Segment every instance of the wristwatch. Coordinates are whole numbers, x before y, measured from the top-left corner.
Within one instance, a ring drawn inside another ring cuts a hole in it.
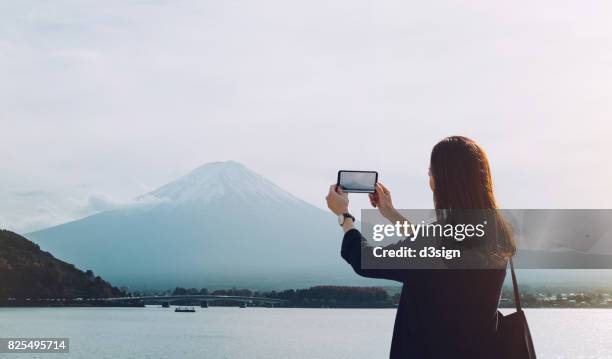
[[[344,223],[347,218],[351,218],[354,223],[356,218],[349,213],[343,213],[338,215],[338,222],[340,226],[343,226]]]

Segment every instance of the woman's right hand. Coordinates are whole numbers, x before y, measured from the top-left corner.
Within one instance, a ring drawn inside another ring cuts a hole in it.
[[[369,198],[371,203],[373,207],[378,208],[382,216],[393,222],[398,219],[399,214],[393,205],[390,191],[385,187],[382,183],[378,182],[375,189],[375,193],[369,194]]]

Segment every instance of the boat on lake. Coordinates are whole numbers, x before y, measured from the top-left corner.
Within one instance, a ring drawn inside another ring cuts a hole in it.
[[[191,313],[196,312],[196,311],[194,307],[177,307],[176,309],[175,307],[175,312],[187,312]]]

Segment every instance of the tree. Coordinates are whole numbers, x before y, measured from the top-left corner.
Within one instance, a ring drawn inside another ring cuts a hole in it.
[[[172,295],[185,295],[187,294],[187,290],[184,288],[180,287],[176,287],[172,293]]]

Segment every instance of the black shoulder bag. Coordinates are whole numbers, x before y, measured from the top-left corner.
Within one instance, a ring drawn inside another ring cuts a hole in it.
[[[510,264],[516,309],[516,312],[505,316],[498,310],[498,323],[497,332],[498,346],[500,353],[500,358],[515,359],[536,359],[536,354],[527,321],[521,304],[519,291],[513,264],[511,259]]]

